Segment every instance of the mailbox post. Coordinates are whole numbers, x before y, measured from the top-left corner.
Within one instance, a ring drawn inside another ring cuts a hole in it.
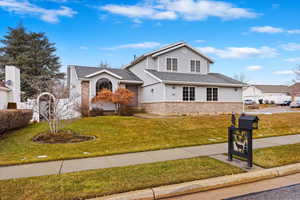
[[[234,114],[232,114],[232,124],[228,129],[228,160],[232,162],[233,155],[235,155],[241,157],[246,158],[248,163],[248,167],[251,168],[252,166],[253,159],[252,144],[252,137],[253,131],[254,129],[258,129],[258,124],[259,118],[256,116],[251,116],[241,115],[238,121],[238,129],[233,122],[236,119]]]

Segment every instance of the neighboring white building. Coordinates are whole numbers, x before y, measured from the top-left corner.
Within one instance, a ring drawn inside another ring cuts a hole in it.
[[[264,102],[270,102],[272,101],[277,104],[281,103],[286,100],[291,100],[291,97],[289,93],[289,86],[283,85],[251,85],[243,90],[243,99],[245,100],[250,99],[258,103],[261,98],[263,101]]]
[[[127,88],[135,93],[136,97],[131,106],[143,108],[149,113],[162,114],[210,114],[221,113],[242,112],[243,105],[242,100],[242,89],[246,84],[218,73],[211,73],[209,65],[213,64],[213,60],[182,41],[142,55],[121,69],[116,69],[93,67],[75,66],[73,65],[68,67],[68,82],[70,90],[70,95],[78,94],[81,98],[81,105],[88,109],[92,109],[91,100],[101,89],[106,88],[113,91],[120,87]],[[106,104],[101,106],[106,110],[115,109],[113,105]]]
[[[7,107],[8,102],[13,102],[17,103],[20,102],[20,97],[21,93],[20,88],[20,71],[17,67],[11,66],[5,66],[5,80],[0,87],[0,109],[6,109]]]

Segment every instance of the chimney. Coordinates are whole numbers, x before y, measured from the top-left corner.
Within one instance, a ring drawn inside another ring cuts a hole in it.
[[[5,81],[6,85],[11,91],[9,92],[8,101],[11,102],[20,102],[21,91],[20,86],[20,69],[14,66],[5,66]]]

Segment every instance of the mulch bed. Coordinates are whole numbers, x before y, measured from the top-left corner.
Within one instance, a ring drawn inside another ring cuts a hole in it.
[[[71,131],[65,130],[61,130],[63,131],[60,131],[56,134],[46,133],[42,133],[38,135],[37,135],[32,139],[34,142],[51,144],[66,143],[75,143],[82,142],[86,141],[93,140],[97,137],[94,136],[82,135],[75,133]]]

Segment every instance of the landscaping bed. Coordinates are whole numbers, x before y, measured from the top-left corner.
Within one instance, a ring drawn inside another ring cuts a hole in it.
[[[190,117],[146,119],[132,117],[109,116],[99,117],[92,117],[75,120],[68,124],[65,128],[81,135],[92,136],[97,137],[93,140],[77,143],[45,144],[37,143],[32,140],[35,136],[41,133],[47,132],[47,123],[38,123],[32,124],[24,128],[6,134],[4,138],[0,140],[0,165],[7,165],[46,161],[99,156],[142,151],[172,148],[179,147],[218,143],[227,141],[227,127],[231,124],[230,115],[225,115],[211,116]],[[260,115],[259,130],[254,131],[254,138],[276,136],[300,133],[300,113],[288,113],[284,114]]]
[[[47,133],[38,134],[38,135],[33,138],[34,143],[35,142],[42,143],[54,144],[65,143],[75,143],[87,141],[95,139],[95,136],[81,135],[80,135],[68,130],[62,130],[55,134]]]
[[[199,157],[195,158],[178,160],[122,167],[86,171],[56,175],[28,178],[15,179],[0,181],[0,188],[1,200],[8,200],[12,199],[17,200],[41,200],[39,199],[55,200],[84,199],[141,189],[196,180],[209,178],[240,173],[245,172],[238,168],[214,159],[207,157]]]

